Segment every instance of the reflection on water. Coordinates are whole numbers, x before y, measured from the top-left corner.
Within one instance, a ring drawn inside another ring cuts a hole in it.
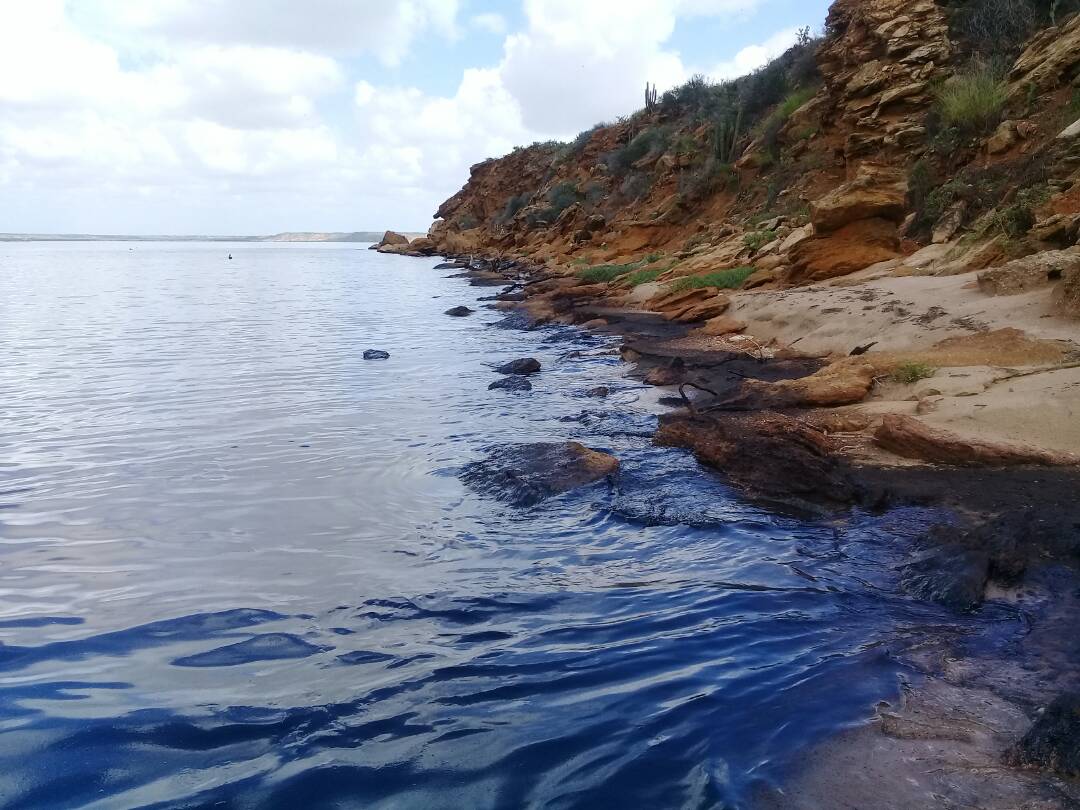
[[[828,522],[774,516],[738,499],[680,452],[650,447],[653,395],[630,382],[603,340],[564,329],[529,332],[493,327],[501,316],[485,308],[470,318],[445,318],[442,311],[490,293],[431,269],[432,261],[384,257],[351,245],[0,245],[0,801],[7,807],[716,807],[737,805],[755,781],[779,781],[809,743],[866,716],[875,701],[894,693],[900,668],[890,654],[891,639],[906,626],[940,618],[898,597],[891,567],[903,538],[930,518],[914,510]],[[568,438],[613,451],[624,464],[620,478],[520,511],[463,489],[455,471],[494,443]],[[529,353],[546,366],[528,395],[487,391],[492,364]],[[581,394],[601,383],[616,392],[603,406]],[[367,348],[387,349],[390,361],[365,362]]]

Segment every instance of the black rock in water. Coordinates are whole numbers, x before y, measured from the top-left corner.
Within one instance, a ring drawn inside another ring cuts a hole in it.
[[[507,375],[528,375],[536,373],[541,370],[541,364],[535,358],[522,358],[506,363],[494,369],[499,373]]]
[[[532,385],[526,377],[520,376],[507,376],[490,384],[487,390],[528,391],[532,391]]]
[[[606,386],[599,386],[585,392],[585,396],[593,398],[606,398],[610,393],[610,389]]]
[[[432,269],[438,270],[457,269],[467,268],[467,263],[454,261],[452,262],[444,262],[437,265]]]
[[[982,551],[952,546],[931,550],[901,568],[901,588],[907,593],[917,598],[935,602],[957,611],[972,611],[982,604],[986,587],[990,574],[990,559],[988,554]]]
[[[1066,693],[1054,700],[1026,734],[1006,755],[1006,760],[1012,765],[1029,766],[1049,769],[1069,777],[1080,777],[1080,693]]]
[[[447,310],[444,314],[454,317],[465,317],[474,313],[474,311],[466,306],[457,306]]]
[[[363,354],[363,359],[368,360],[382,360],[389,359],[391,355],[387,352],[382,350],[366,350]]]
[[[466,465],[461,474],[462,481],[475,491],[518,506],[531,506],[551,496],[587,485],[616,473],[619,468],[619,461],[610,454],[590,449],[576,442],[542,443],[505,446],[491,449],[488,456],[483,460]]]

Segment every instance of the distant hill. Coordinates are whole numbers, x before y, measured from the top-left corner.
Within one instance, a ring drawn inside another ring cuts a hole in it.
[[[383,231],[376,232],[335,232],[329,233],[307,232],[288,232],[265,236],[218,236],[196,235],[103,235],[81,234],[22,234],[14,233],[0,234],[0,242],[26,242],[49,241],[80,242],[118,241],[141,242],[176,241],[207,242],[354,242],[361,243],[378,242],[383,236]]]
[[[256,241],[289,242],[377,242],[382,239],[384,232],[319,233],[315,232],[286,232],[268,236],[255,238]]]

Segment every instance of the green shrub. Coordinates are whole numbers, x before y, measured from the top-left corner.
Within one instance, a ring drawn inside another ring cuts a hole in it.
[[[606,155],[604,161],[611,173],[618,176],[628,173],[639,160],[651,154],[662,154],[666,149],[670,140],[670,130],[664,126],[642,130],[626,145]]]
[[[745,234],[743,240],[745,245],[755,252],[775,240],[776,236],[774,233],[767,231],[755,231],[750,233]]]
[[[587,268],[578,273],[578,277],[583,281],[590,283],[608,283],[628,274],[636,268],[640,267],[640,263],[630,263],[621,265],[616,264],[600,265]]]
[[[947,5],[961,6],[956,13],[950,15],[953,30],[979,55],[1002,65],[1009,64],[1037,30],[1060,23],[1065,15],[1080,9],[1078,0],[949,0]]]
[[[983,66],[975,66],[967,71],[956,75],[939,87],[936,94],[942,122],[947,126],[952,126],[967,134],[981,134],[989,131],[1000,122],[1006,99],[1006,84],[991,70]]]
[[[626,276],[623,283],[627,286],[631,287],[635,287],[645,283],[649,283],[654,281],[661,275],[663,271],[659,269],[641,269],[633,272]]]
[[[724,289],[738,289],[748,277],[756,270],[752,267],[745,266],[726,270],[710,272],[702,275],[682,277],[673,281],[668,288],[669,292],[674,292],[702,288],[714,287]]]
[[[541,222],[554,223],[563,212],[572,205],[580,200],[582,196],[574,184],[567,182],[562,182],[551,188],[544,197],[548,206],[528,214],[528,222],[531,228]]]
[[[919,381],[933,377],[936,373],[936,369],[928,364],[917,362],[906,362],[899,365],[894,371],[891,376],[894,381],[904,384],[913,384]]]
[[[648,195],[652,187],[653,177],[641,172],[634,172],[625,177],[618,189],[618,194],[621,199],[627,202],[634,202]]]
[[[532,195],[528,193],[523,193],[508,198],[501,212],[494,217],[494,224],[497,226],[505,225],[512,221],[517,214],[527,205]]]
[[[1035,209],[1050,198],[1051,192],[1048,186],[1040,185],[1022,189],[1018,192],[1015,201],[1011,204],[993,214],[992,221],[1008,239],[1019,239],[1026,235],[1036,223]]]
[[[786,120],[795,112],[810,100],[816,94],[816,88],[812,87],[806,87],[795,90],[788,94],[778,107],[774,114]]]
[[[723,163],[711,156],[702,164],[696,168],[685,171],[680,174],[678,182],[678,193],[683,202],[694,202],[704,198],[721,185],[729,190],[734,190],[738,188],[739,178],[738,172],[729,164]]]

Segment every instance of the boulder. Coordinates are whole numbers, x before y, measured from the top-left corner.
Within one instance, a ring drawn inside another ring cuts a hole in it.
[[[517,392],[528,391],[532,391],[532,383],[524,376],[511,375],[498,380],[492,383],[488,386],[488,390],[503,390]]]
[[[995,131],[987,140],[987,150],[992,156],[1006,152],[1014,146],[1020,138],[1017,128],[1016,122],[1011,120],[1007,120],[998,125]]]
[[[384,360],[390,358],[390,354],[383,350],[370,350],[370,349],[363,352],[363,360]]]
[[[1049,284],[1053,281],[1064,277],[1065,272],[1080,270],[1080,250],[1044,251],[980,272],[978,276],[979,290],[988,295],[997,296],[1021,294]]]
[[[1059,466],[1080,464],[1080,458],[1067,453],[1055,452],[1023,445],[983,441],[932,428],[914,417],[896,414],[887,414],[874,436],[874,441],[880,447],[903,457],[956,466],[1014,466],[1018,465]]]
[[[978,550],[947,546],[929,551],[901,567],[900,585],[905,592],[914,597],[941,604],[951,609],[962,612],[972,611],[982,604],[990,571],[989,555]]]
[[[785,237],[778,247],[778,253],[782,254],[787,253],[797,245],[813,236],[813,226],[808,224],[802,227],[794,229],[787,237]]]
[[[1069,140],[1080,137],[1080,118],[1072,124],[1064,129],[1057,137],[1057,139],[1064,140]]]
[[[939,245],[949,242],[961,228],[968,205],[966,201],[960,200],[950,206],[943,214],[934,226],[932,234],[932,244]]]
[[[811,223],[818,235],[836,231],[851,223],[868,219],[881,219],[899,224],[905,217],[908,190],[906,176],[898,169],[866,163],[859,168],[855,178],[810,204]]]
[[[616,473],[619,467],[619,461],[610,454],[590,449],[576,442],[540,443],[513,445],[491,449],[485,459],[466,465],[460,477],[473,490],[519,506],[531,506],[552,496],[587,485]]]
[[[538,372],[542,369],[540,362],[533,358],[521,358],[509,362],[499,366],[495,369],[498,373],[506,375],[530,375]]]
[[[1056,313],[1070,318],[1080,318],[1080,268],[1073,268],[1063,271],[1061,281],[1053,295],[1053,305]]]
[[[716,337],[742,332],[746,329],[747,325],[743,322],[733,317],[726,315],[722,315],[708,320],[702,328],[698,330],[697,334]]]
[[[1006,761],[1011,765],[1044,768],[1072,778],[1080,777],[1080,693],[1074,692],[1061,695],[1050,704],[1025,735],[1006,755]]]
[[[466,317],[474,313],[474,311],[466,306],[462,305],[461,306],[457,306],[447,310],[444,314],[453,317]]]
[[[731,302],[729,297],[722,295],[719,295],[678,311],[670,311],[665,314],[673,320],[682,323],[693,323],[718,317],[728,310]]]
[[[900,257],[900,242],[896,223],[889,220],[877,218],[850,223],[831,233],[801,242],[789,254],[791,269],[787,279],[793,283],[810,283],[850,274],[884,261]]]
[[[430,256],[437,252],[437,247],[434,241],[427,237],[420,237],[409,242],[409,254],[417,256]]]
[[[779,267],[771,270],[757,270],[746,279],[743,284],[743,289],[748,290],[755,289],[781,281],[785,275],[789,272],[789,268],[783,267]]]
[[[390,230],[387,230],[381,240],[373,246],[374,248],[396,245],[408,245],[411,241],[406,236]]]
[[[692,305],[698,304],[715,295],[715,291],[703,288],[697,288],[671,293],[665,291],[649,300],[647,305],[650,310],[657,312],[661,312],[669,310],[682,310]]]
[[[874,384],[875,370],[871,364],[842,361],[827,366],[812,374],[796,379],[771,382],[750,379],[743,382],[734,396],[724,402],[725,406],[751,409],[810,407],[833,407],[858,403],[867,397]]]
[[[1080,213],[1070,213],[1066,214],[1053,214],[1036,222],[1034,226],[1028,231],[1028,236],[1031,240],[1060,248],[1065,248],[1076,245],[1080,237]]]

